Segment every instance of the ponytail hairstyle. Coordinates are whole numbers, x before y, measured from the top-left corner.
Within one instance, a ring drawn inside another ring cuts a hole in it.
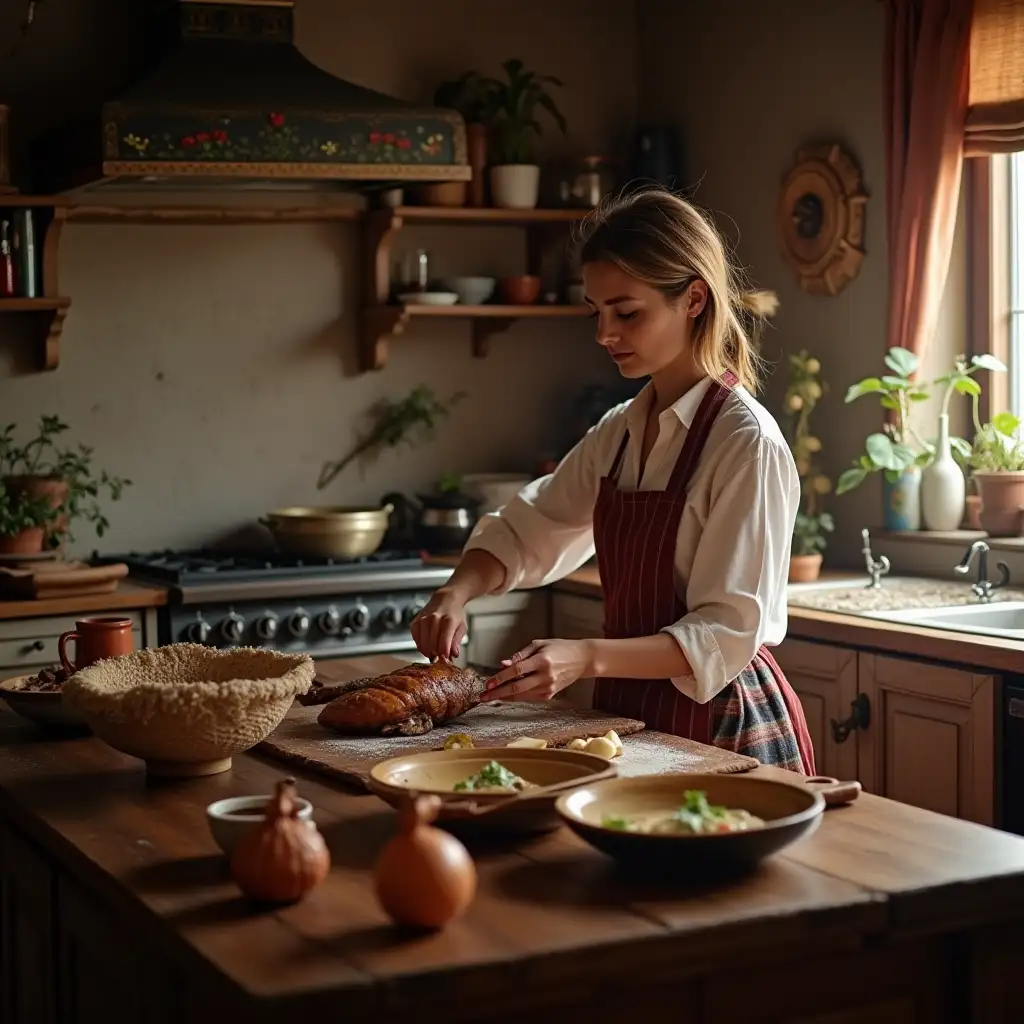
[[[676,303],[695,279],[703,280],[709,289],[706,305],[693,322],[693,353],[698,366],[710,377],[720,382],[729,370],[737,376],[739,383],[752,393],[758,390],[762,362],[756,348],[760,327],[777,310],[778,300],[773,292],[748,290],[740,271],[730,264],[722,238],[710,220],[686,200],[662,188],[647,188],[602,204],[584,221],[578,248],[579,265],[606,260],[643,283],[660,291],[671,304]]]

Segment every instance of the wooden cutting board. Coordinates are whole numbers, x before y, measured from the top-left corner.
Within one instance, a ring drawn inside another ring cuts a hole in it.
[[[626,753],[615,762],[622,775],[660,774],[686,772],[728,773],[749,770],[759,765],[755,759],[666,734],[643,732],[643,722],[574,708],[563,701],[543,703],[496,702],[473,709],[454,723],[419,737],[344,737],[323,728],[315,720],[322,706],[306,707],[295,705],[275,732],[256,749],[267,756],[363,788],[373,766],[383,760],[409,752],[440,749],[449,736],[462,732],[472,736],[477,746],[504,746],[512,739],[523,735],[546,739],[551,746],[563,745],[575,737],[602,735],[612,728],[622,737]]]
[[[0,595],[9,599],[44,600],[115,592],[120,581],[128,575],[128,566],[123,563],[95,566],[91,566],[84,562],[40,561],[10,566],[0,566]]]

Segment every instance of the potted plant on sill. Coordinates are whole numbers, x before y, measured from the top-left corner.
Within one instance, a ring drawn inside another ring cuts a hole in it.
[[[819,470],[816,457],[821,448],[821,441],[810,431],[810,416],[826,389],[820,378],[820,362],[803,350],[798,354],[789,356],[789,381],[784,401],[789,424],[788,439],[801,483],[801,502],[794,528],[788,582],[812,582],[819,576],[828,534],[834,530],[833,518],[822,507],[824,498],[831,490],[831,481]]]
[[[950,372],[936,379],[932,384],[944,386],[936,443],[928,446],[932,456],[923,471],[921,481],[921,512],[925,529],[940,531],[953,531],[959,529],[964,519],[966,484],[962,463],[970,458],[971,444],[964,439],[949,436],[949,406],[953,394],[970,395],[975,408],[982,388],[973,375],[983,369],[995,372],[1005,372],[1005,366],[997,358],[984,354],[975,356],[968,362],[963,355],[957,357]]]
[[[486,80],[475,71],[469,70],[455,79],[443,82],[436,89],[433,100],[435,106],[456,111],[462,116],[466,126],[467,154],[473,176],[468,189],[469,205],[476,207],[486,206],[486,170],[488,150],[488,124],[491,119],[492,101],[492,92]],[[456,186],[462,186],[462,201],[451,205],[465,205],[467,188],[463,182],[451,182],[433,186],[423,186],[427,195],[437,195],[439,189],[451,188],[453,200],[458,193]]]
[[[0,555],[28,555],[37,554],[43,549],[47,527],[57,514],[46,498],[32,498],[23,493],[15,494],[0,479]]]
[[[1024,442],[1020,437],[1020,420],[1011,413],[1003,412],[993,417],[989,423],[982,425],[977,416],[977,401],[975,396],[974,417],[976,432],[969,458],[972,473],[981,501],[979,518],[981,527],[991,537],[1017,537],[1022,535],[1022,511],[1024,507]]]
[[[533,136],[542,134],[542,127],[537,118],[538,107],[547,112],[565,136],[568,125],[549,90],[549,86],[562,86],[563,82],[552,76],[543,76],[527,70],[521,60],[511,58],[502,64],[507,80],[486,79],[495,150],[490,176],[492,200],[495,206],[513,209],[531,209],[536,207],[539,195],[540,169],[533,157]]]
[[[918,367],[918,357],[906,349],[894,346],[885,355],[885,364],[891,373],[862,380],[849,387],[844,402],[850,403],[866,395],[877,394],[882,407],[893,415],[890,422],[885,423],[882,431],[867,436],[864,453],[838,479],[836,493],[840,495],[860,485],[873,472],[883,473],[883,525],[887,530],[914,531],[921,529],[920,492],[921,468],[931,460],[931,452],[909,423],[912,405],[929,397],[928,384],[913,380]]]
[[[93,467],[94,450],[88,445],[62,448],[58,440],[69,428],[59,417],[42,415],[36,436],[20,446],[14,438],[15,424],[10,424],[0,432],[0,481],[12,498],[44,503],[51,512],[37,551],[47,547],[58,547],[65,539],[74,540],[71,525],[80,520],[91,524],[98,536],[102,537],[109,525],[100,503],[103,496],[113,501],[119,500],[125,487],[132,481],[109,475],[106,471],[95,471]]]

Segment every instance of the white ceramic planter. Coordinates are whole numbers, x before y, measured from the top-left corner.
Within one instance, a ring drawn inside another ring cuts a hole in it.
[[[953,457],[949,440],[948,414],[939,414],[939,431],[935,458],[922,472],[920,501],[922,519],[926,529],[936,531],[954,531],[960,528],[964,514],[966,484],[963,472]]]
[[[491,192],[493,205],[500,208],[515,209],[532,209],[536,207],[539,199],[540,167],[533,165],[498,165],[490,169]]]

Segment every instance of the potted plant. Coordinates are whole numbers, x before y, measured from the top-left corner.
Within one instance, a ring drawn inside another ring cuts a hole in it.
[[[981,502],[979,517],[981,527],[992,537],[1016,537],[1022,534],[1022,511],[1024,507],[1024,442],[1020,437],[1020,420],[1009,412],[998,413],[988,424],[980,424],[977,414],[977,402],[975,397],[974,414],[976,432],[969,459]]]
[[[820,379],[820,362],[805,351],[789,356],[789,381],[784,401],[789,427],[788,438],[801,483],[801,502],[793,533],[789,573],[789,582],[812,582],[819,576],[828,534],[834,530],[833,518],[822,507],[824,498],[831,490],[831,481],[818,469],[817,456],[821,449],[821,441],[810,431],[810,416],[826,389]]]
[[[485,174],[487,162],[488,128],[492,103],[492,93],[485,79],[475,71],[469,70],[455,79],[443,82],[436,89],[433,100],[436,106],[457,111],[463,118],[466,128],[468,159],[473,176],[469,186],[469,203],[476,208],[486,206]],[[462,205],[466,202],[465,183],[441,183],[441,188],[451,185],[463,185],[462,198],[458,205]]]
[[[103,536],[109,524],[102,508],[101,496],[117,501],[131,481],[93,470],[94,449],[88,445],[62,448],[57,440],[70,428],[59,417],[42,415],[36,436],[20,446],[14,438],[15,424],[10,424],[0,432],[0,480],[14,499],[22,497],[33,502],[43,502],[53,514],[47,519],[44,545],[56,547],[65,539],[74,540],[72,526],[78,519],[90,523],[99,537]]]
[[[881,431],[867,436],[864,453],[839,478],[835,492],[840,495],[858,486],[873,472],[883,473],[883,524],[887,530],[920,530],[920,491],[921,469],[931,458],[931,450],[918,436],[909,422],[912,405],[929,397],[928,384],[913,380],[918,366],[918,357],[906,349],[894,346],[885,355],[885,365],[892,373],[863,379],[849,387],[844,402],[849,403],[865,395],[878,394],[881,406],[892,415]]]
[[[529,209],[536,207],[539,195],[540,169],[534,160],[533,137],[543,132],[538,116],[538,107],[547,112],[565,135],[568,124],[547,87],[563,85],[560,80],[551,76],[543,76],[527,70],[521,60],[509,59],[502,64],[507,80],[485,79],[489,95],[488,110],[493,120],[494,162],[490,172],[492,199],[495,206],[506,208]]]
[[[0,479],[0,555],[33,555],[43,551],[47,526],[57,514],[46,498],[34,498],[22,493],[13,493],[4,482]]]
[[[966,484],[961,462],[970,456],[971,444],[961,438],[951,437],[949,431],[949,406],[953,394],[969,395],[976,404],[982,388],[973,375],[983,369],[1004,373],[1005,367],[1000,361],[989,355],[976,355],[968,362],[962,354],[956,359],[950,372],[936,379],[932,384],[944,387],[938,427],[938,436],[934,446],[929,446],[933,455],[923,470],[921,481],[921,513],[925,529],[940,531],[958,530],[964,518]]]

